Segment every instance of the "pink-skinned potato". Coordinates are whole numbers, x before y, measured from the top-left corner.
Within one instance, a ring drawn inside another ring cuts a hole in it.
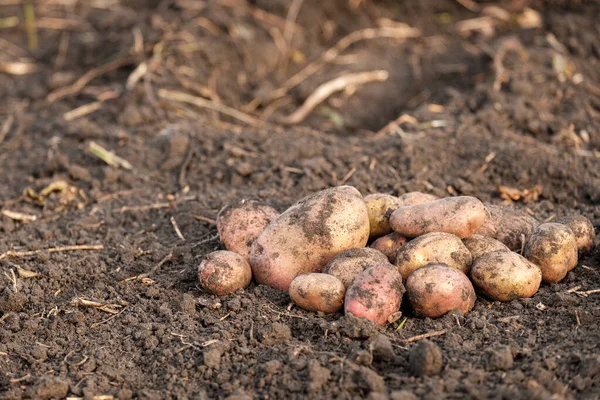
[[[304,309],[309,311],[322,312],[327,314],[331,314],[336,312],[342,308],[346,289],[341,281],[334,276],[322,273],[311,273],[297,276],[291,283],[289,290],[290,297],[295,304]]]
[[[358,274],[369,267],[379,263],[384,263],[388,261],[386,256],[382,253],[375,249],[362,247],[364,248],[357,248],[344,251],[331,259],[323,270],[324,273],[334,276],[342,282],[345,288],[349,286]]]
[[[508,247],[501,242],[491,237],[477,234],[473,234],[468,238],[463,239],[463,242],[472,255],[473,261],[485,254],[496,251],[511,251]]]
[[[275,219],[265,230],[254,243],[251,250],[250,263],[256,282],[287,291],[293,279],[298,275],[314,272],[321,272],[327,263],[336,255],[351,248],[364,247],[367,243],[370,230],[367,208],[359,191],[352,186],[341,186],[328,189],[303,198]]]
[[[558,283],[577,265],[578,257],[577,241],[574,233],[568,226],[557,223],[543,223],[536,227],[524,247],[523,256],[536,265],[541,269],[543,282],[548,283]]]
[[[398,197],[402,204],[402,206],[411,206],[425,203],[440,199],[437,196],[420,192],[414,191],[416,192],[409,192],[402,195]]]
[[[252,277],[251,269],[247,261],[240,255],[230,251],[220,250],[207,254],[200,264],[198,270],[199,280],[202,287],[210,293],[220,296],[231,294],[238,290],[246,287],[250,284]]]
[[[370,246],[370,247],[379,251],[386,255],[390,263],[394,263],[395,261],[398,250],[407,242],[407,238],[395,232],[393,232],[375,240]]]
[[[561,218],[557,222],[568,226],[573,232],[576,238],[578,250],[580,256],[587,254],[593,249],[595,233],[594,227],[589,219],[581,215],[575,215]]]
[[[525,242],[529,239],[534,229],[539,223],[535,218],[523,211],[510,207],[491,204],[486,203],[487,215],[485,222],[474,234],[478,234],[491,237],[501,242],[513,251],[520,250]]]
[[[388,319],[391,315],[399,310],[405,289],[402,283],[402,278],[395,267],[388,263],[381,263],[373,266],[360,273],[355,279],[346,292],[344,304],[344,309],[345,313],[351,313],[356,317],[368,319],[379,325],[385,325]]]
[[[365,196],[364,200],[368,210],[370,226],[370,239],[377,238],[392,232],[389,222],[389,218],[392,212],[403,205],[401,201],[398,197],[383,193],[376,193]]]

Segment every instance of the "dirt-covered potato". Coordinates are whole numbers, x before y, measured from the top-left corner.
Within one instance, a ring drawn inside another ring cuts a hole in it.
[[[221,241],[228,250],[235,252],[243,256],[248,261],[252,244],[275,218],[279,215],[276,210],[270,206],[255,200],[243,200],[236,204],[225,206],[219,213],[217,217],[217,229]]]
[[[339,186],[322,191],[304,198],[295,204],[274,220],[253,244],[250,257],[250,262],[256,282],[282,290],[288,290],[291,282],[297,275],[313,272],[321,272],[330,259],[345,250],[365,246],[368,240],[370,229],[367,208],[359,191],[352,186]]]
[[[569,226],[575,235],[580,256],[588,253],[592,250],[594,243],[594,239],[595,233],[593,225],[589,219],[581,215],[575,215],[561,218],[556,222]]]
[[[445,264],[437,263],[433,263],[419,268],[410,274],[406,282],[406,291],[408,300],[413,310],[417,315],[425,317],[436,318],[442,316],[448,312],[454,310],[459,310],[466,314],[472,309],[475,303],[476,297],[475,291],[472,284],[467,276],[460,271]]]
[[[420,192],[409,192],[399,196],[399,200],[400,200],[403,206],[411,206],[421,204],[440,199],[437,196]]]
[[[398,250],[395,263],[403,279],[407,279],[411,273],[417,269],[430,263],[443,263],[464,273],[468,274],[470,270],[470,266],[472,262],[472,257],[469,251],[458,236],[449,233],[433,232],[421,236],[410,241]]]
[[[240,255],[231,251],[220,250],[207,254],[199,266],[198,271],[200,284],[204,289],[213,294],[220,296],[230,294],[240,289],[248,286],[252,278],[252,271],[247,261]]]
[[[356,276],[367,268],[376,264],[388,262],[387,258],[384,254],[377,250],[363,247],[347,250],[337,255],[329,261],[323,271],[325,273],[333,276],[340,280],[346,289],[350,285]]]
[[[394,263],[395,261],[398,250],[407,242],[407,238],[395,232],[393,232],[375,240],[370,247],[379,251],[386,255],[390,263]]]
[[[543,223],[536,227],[524,247],[523,256],[536,265],[539,266],[542,272],[542,280],[546,283],[556,283],[562,280],[570,270],[572,270],[577,265],[578,259],[577,241],[574,233],[568,226],[557,223]]]
[[[389,222],[389,218],[392,212],[399,208],[402,204],[399,198],[388,194],[380,193],[376,193],[365,196],[364,200],[368,210],[370,226],[370,238],[373,239],[387,234],[392,232]]]
[[[388,319],[389,316],[399,310],[402,298],[405,291],[400,274],[394,266],[386,262],[372,266],[359,274],[347,290],[345,296],[344,307],[345,313],[350,313],[357,317],[365,318],[370,320],[379,325],[384,325]]]
[[[474,197],[466,196],[457,196],[436,200],[412,206],[402,207],[393,212],[390,218],[390,225],[394,231],[408,237],[415,237],[432,232],[442,232],[455,234],[461,238],[469,237],[473,233],[484,223],[486,216],[486,211],[483,203]]]
[[[289,293],[290,297],[295,304],[304,309],[310,311],[322,312],[328,314],[334,313],[341,309],[344,299],[346,289],[341,281],[334,276],[322,273],[311,273],[297,276],[290,284]]]
[[[528,240],[535,227],[539,224],[537,220],[525,212],[511,207],[491,204],[486,203],[485,205],[488,213],[484,224],[474,233],[491,237],[503,243],[513,251],[521,249],[524,242]]]
[[[490,299],[500,301],[510,301],[515,299],[532,297],[538,291],[542,278],[542,273],[541,269],[517,253],[500,250],[498,251],[485,254],[475,260],[472,266],[471,275],[472,281],[477,289]]]
[[[481,256],[488,253],[496,251],[511,251],[508,247],[501,242],[491,237],[477,234],[473,234],[468,238],[463,239],[463,242],[472,255],[473,260],[475,260]]]

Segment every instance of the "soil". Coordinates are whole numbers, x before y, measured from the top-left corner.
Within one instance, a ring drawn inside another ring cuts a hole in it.
[[[580,213],[600,225],[600,3],[593,1],[525,1],[481,2],[442,0],[405,1],[306,0],[301,4],[291,42],[285,28],[290,1],[117,0],[34,2],[39,48],[30,50],[22,3],[0,1],[0,20],[17,15],[20,23],[0,29],[0,66],[8,62],[35,63],[38,71],[23,76],[0,72],[0,266],[0,397],[4,399],[78,397],[104,399],[307,398],[374,399],[509,398],[600,399],[600,293],[584,293],[600,287],[600,247],[596,246],[560,284],[543,286],[533,298],[501,303],[479,297],[472,312],[433,320],[407,316],[382,329],[341,314],[323,316],[290,307],[288,294],[255,284],[236,294],[217,299],[198,286],[197,267],[205,253],[221,248],[213,221],[221,207],[244,198],[262,199],[281,211],[305,195],[344,182],[366,193],[383,192],[397,195],[416,190],[440,196],[463,194],[501,205],[502,186],[542,193],[525,195],[514,204],[542,220]],[[421,31],[414,39],[380,38],[358,41],[291,90],[274,106],[267,95],[350,32],[401,21]],[[333,95],[295,126],[280,124],[320,85],[346,72],[388,70],[387,82],[371,83]],[[178,90],[270,121],[261,127],[252,126],[230,116],[163,97],[159,89]],[[120,157],[110,166],[89,149],[92,141]],[[538,11],[542,26],[527,27],[521,18],[527,6]],[[461,22],[483,17],[484,31],[460,32]],[[409,357],[421,334],[431,335],[421,347],[432,354]],[[509,12],[507,21],[485,15],[483,5]],[[96,111],[77,115],[64,113],[98,101]],[[136,83],[132,74],[144,60],[149,72]],[[264,103],[257,108],[245,107],[257,96]],[[95,246],[67,252],[64,246],[78,246]],[[387,124],[406,114],[394,127]]]

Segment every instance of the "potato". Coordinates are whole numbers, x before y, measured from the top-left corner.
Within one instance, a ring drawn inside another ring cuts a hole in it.
[[[464,273],[465,275],[469,273],[472,260],[471,254],[458,236],[449,233],[433,232],[424,235],[410,241],[398,250],[395,263],[403,279],[407,279],[412,272],[425,265],[431,263],[443,263]]]
[[[402,206],[411,206],[421,204],[440,199],[437,196],[420,192],[408,192],[401,196],[399,196],[399,200],[402,202]]]
[[[412,206],[402,207],[393,212],[390,218],[390,225],[394,231],[408,237],[415,237],[432,232],[442,232],[455,234],[461,238],[469,237],[473,233],[484,223],[486,216],[486,211],[483,203],[474,197],[464,196],[446,198]]]
[[[289,294],[293,302],[300,307],[309,311],[320,311],[327,314],[331,314],[336,312],[341,309],[343,302],[346,289],[343,283],[334,276],[322,273],[312,273],[308,274],[299,275],[290,283]]]
[[[355,279],[346,292],[344,306],[345,313],[350,313],[357,317],[368,319],[379,325],[383,325],[387,322],[388,317],[399,310],[402,298],[405,291],[400,275],[394,266],[386,262],[374,265],[360,273]]]
[[[556,222],[569,226],[575,235],[577,241],[578,251],[580,256],[588,253],[592,250],[594,243],[594,239],[595,233],[593,225],[589,219],[581,215],[575,215],[561,218]]]
[[[342,251],[366,245],[370,232],[367,208],[359,191],[350,186],[341,186],[328,189],[306,197],[295,204],[274,220],[253,244],[250,257],[250,262],[256,282],[282,290],[288,290],[291,282],[297,275],[314,272],[321,272],[329,260]]]
[[[511,251],[508,247],[499,241],[491,237],[477,234],[474,234],[468,238],[463,239],[463,242],[472,255],[473,260],[475,260],[481,256],[488,253],[496,251]]]
[[[346,289],[358,274],[367,268],[376,264],[388,262],[387,258],[384,254],[377,250],[363,247],[347,250],[337,255],[330,260],[323,271],[325,273],[334,276],[342,282]]]
[[[265,204],[255,200],[243,200],[235,205],[229,205],[223,208],[219,213],[217,217],[217,229],[220,239],[226,248],[241,255],[248,261],[252,244],[278,214],[275,209]]]
[[[368,210],[370,226],[370,238],[373,239],[387,234],[392,232],[389,222],[389,218],[392,212],[399,208],[402,204],[399,198],[388,194],[380,193],[376,193],[365,196],[364,200]]]
[[[220,296],[230,294],[240,289],[248,286],[252,278],[252,274],[251,269],[247,261],[240,255],[230,251],[221,250],[207,254],[199,266],[198,271],[200,284],[204,289],[213,294]]]
[[[381,252],[387,256],[389,262],[394,263],[395,261],[398,250],[407,242],[407,238],[395,232],[389,234],[379,238],[372,243],[370,247],[375,249]]]
[[[485,204],[488,214],[484,224],[474,233],[491,237],[503,243],[513,251],[521,249],[524,242],[528,240],[534,228],[539,224],[537,220],[525,212],[509,207],[490,204]]]
[[[413,310],[417,315],[425,317],[436,318],[442,316],[448,312],[454,310],[459,310],[466,314],[472,309],[475,303],[476,297],[475,291],[472,284],[467,276],[460,271],[445,264],[439,263],[433,263],[419,268],[410,274],[406,282],[406,291],[408,300]]]
[[[471,272],[471,278],[476,288],[482,292],[485,296],[493,300],[502,301],[510,301],[515,299],[532,297],[538,291],[542,278],[542,273],[541,269],[517,253],[500,250],[482,255],[474,261]]]
[[[556,283],[562,280],[570,270],[572,270],[577,265],[578,259],[577,241],[574,233],[568,226],[556,223],[543,223],[535,228],[531,236],[525,245],[523,253],[524,257],[541,268],[542,274],[542,280],[546,283]]]

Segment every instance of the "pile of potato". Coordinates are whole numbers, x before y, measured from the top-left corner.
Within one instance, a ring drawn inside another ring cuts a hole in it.
[[[198,267],[201,286],[215,295],[227,295],[247,286],[251,280],[288,292],[293,302],[303,309],[326,313],[336,313],[343,307],[345,312],[384,325],[397,315],[404,297],[415,315],[434,318],[456,309],[466,314],[474,307],[477,292],[491,300],[506,301],[534,296],[542,282],[557,283],[578,264],[578,256],[590,251],[593,245],[594,229],[590,221],[582,216],[571,217],[555,223],[540,223],[528,214],[511,208],[483,203],[476,198],[467,196],[440,198],[415,191],[398,197],[385,194],[372,194],[364,197],[352,186],[338,186],[305,197],[280,215],[272,207],[256,201],[245,201],[225,208],[218,214],[217,227],[222,242],[228,250],[209,253]]]

